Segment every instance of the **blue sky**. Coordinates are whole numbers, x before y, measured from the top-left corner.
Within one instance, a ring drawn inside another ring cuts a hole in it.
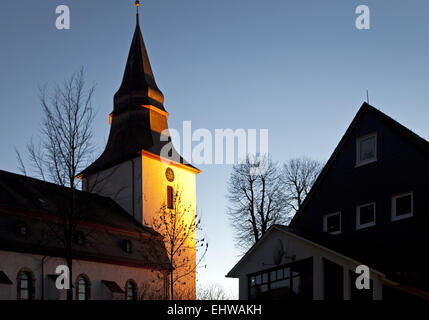
[[[157,83],[165,96],[165,105],[170,114],[169,126],[181,130],[183,120],[192,120],[192,128],[220,128],[269,129],[269,144],[272,157],[279,161],[303,155],[322,160],[327,160],[369,91],[370,103],[425,138],[429,138],[429,92],[428,88],[429,26],[429,2],[422,0],[407,1],[297,0],[215,0],[210,1],[192,0],[142,0],[141,26]],[[54,0],[34,1],[0,1],[0,109],[0,129],[1,169],[17,172],[14,148],[23,149],[31,137],[37,135],[41,114],[37,94],[38,86],[61,81],[82,66],[86,69],[88,82],[98,84],[94,102],[98,112],[94,125],[97,144],[101,153],[109,134],[108,115],[112,111],[113,96],[120,84],[135,24],[133,0],[112,1]],[[208,268],[199,274],[200,283],[221,283],[233,291],[237,285],[234,280],[226,280],[224,276],[239,258],[239,252],[234,248],[232,231],[226,215],[226,183],[232,167],[227,165],[203,165],[197,180],[198,206],[203,216],[210,247],[207,259]],[[58,31],[55,27],[55,7],[61,4],[69,5],[71,12],[71,30]],[[363,3],[371,9],[371,30],[355,29],[355,8]]]

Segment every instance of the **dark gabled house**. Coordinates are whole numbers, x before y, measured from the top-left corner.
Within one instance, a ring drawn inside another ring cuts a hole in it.
[[[280,285],[279,280],[256,261],[269,265],[260,248],[258,257],[258,247],[272,248],[274,257],[283,251],[281,262],[272,264],[275,270],[299,264],[300,260],[306,260],[313,268],[308,267],[297,285],[295,295],[317,299],[341,298],[350,299],[366,296],[374,299],[405,298],[429,298],[429,261],[427,254],[429,247],[429,203],[429,143],[385,114],[365,102],[358,112],[316,181],[310,193],[288,227],[275,225],[243,258],[227,276],[240,277],[240,298],[249,298],[279,296],[277,287],[282,287],[283,293],[293,291],[292,278]],[[355,291],[355,268],[359,265],[366,265],[371,269],[372,291]],[[268,285],[259,288],[254,274],[262,276],[259,286]],[[304,279],[311,285],[303,286]]]

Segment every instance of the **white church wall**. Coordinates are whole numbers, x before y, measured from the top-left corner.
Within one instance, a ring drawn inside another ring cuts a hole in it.
[[[13,299],[12,296],[12,289],[13,285],[9,284],[0,284],[0,300],[9,300]]]
[[[140,157],[136,157],[113,167],[94,174],[83,180],[83,190],[111,198],[116,202],[126,211],[138,221],[142,223],[141,217],[142,205],[141,200],[142,174]]]
[[[131,279],[135,281],[139,290],[139,294],[142,294],[141,289],[151,290],[151,294],[158,292],[161,296],[164,292],[164,277],[161,272],[154,270],[88,261],[78,260],[74,260],[72,279],[75,287],[73,297],[75,297],[76,284],[75,283],[79,275],[83,274],[87,276],[90,281],[91,300],[109,300],[113,298],[117,299],[121,298],[121,294],[109,295],[106,291],[106,287],[101,280],[114,281],[125,291],[126,282]],[[31,270],[35,277],[35,299],[40,300],[42,296],[42,262],[43,256],[39,255],[21,253],[5,251],[0,251],[0,268],[11,280],[13,284],[9,286],[9,291],[0,286],[0,300],[17,299],[17,276],[19,271],[23,268]],[[44,294],[46,300],[64,300],[66,297],[66,291],[56,289],[54,281],[47,276],[54,275],[56,267],[65,263],[63,259],[54,257],[47,257],[44,261]],[[126,296],[124,292],[122,299]]]

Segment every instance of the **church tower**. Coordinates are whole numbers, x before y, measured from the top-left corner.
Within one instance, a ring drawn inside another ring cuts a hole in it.
[[[188,207],[196,208],[196,176],[200,171],[184,160],[175,150],[168,132],[167,120],[169,115],[164,106],[164,98],[163,94],[156,84],[143,38],[139,22],[138,12],[136,25],[121,85],[114,97],[113,111],[109,114],[110,132],[106,148],[99,158],[91,165],[81,173],[83,190],[110,197],[139,222],[148,226],[152,226],[154,216],[158,214],[163,203],[169,206],[178,187],[182,192],[182,199]]]

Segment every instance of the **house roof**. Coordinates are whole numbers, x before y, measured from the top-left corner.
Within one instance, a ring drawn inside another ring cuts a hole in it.
[[[361,118],[367,113],[372,113],[382,121],[386,122],[390,127],[414,145],[421,151],[429,157],[429,142],[387,115],[365,102],[361,107],[357,113],[343,136],[329,159],[320,173],[307,196],[304,200],[299,210],[295,215],[289,225],[293,227],[307,205],[312,200],[313,196],[317,191],[318,187],[321,183],[343,147]]]
[[[64,246],[61,240],[62,220],[70,202],[70,189],[50,183],[0,170],[0,249],[5,250],[63,257],[63,250]],[[117,204],[112,199],[81,191],[75,191],[75,211],[78,215],[78,228],[85,236],[85,246],[79,246],[75,245],[73,249],[75,257],[80,259],[101,261],[110,263],[166,270],[168,266],[168,259],[161,235],[151,228],[140,224]],[[21,236],[17,230],[16,225],[23,222],[27,223],[29,229],[28,236]],[[133,245],[133,253],[126,253],[122,248],[121,244],[124,239],[130,240]]]
[[[292,228],[283,225],[273,224],[267,231],[262,238],[257,241],[236,264],[227,275],[227,277],[237,277],[237,271],[241,265],[245,262],[259,245],[275,230],[277,230],[298,238],[319,247],[323,250],[326,250],[331,252],[355,263],[362,264],[366,262],[365,256],[351,255],[348,249],[349,243],[338,243],[333,235],[324,233],[310,232]],[[383,274],[372,265],[369,265],[375,273]]]

